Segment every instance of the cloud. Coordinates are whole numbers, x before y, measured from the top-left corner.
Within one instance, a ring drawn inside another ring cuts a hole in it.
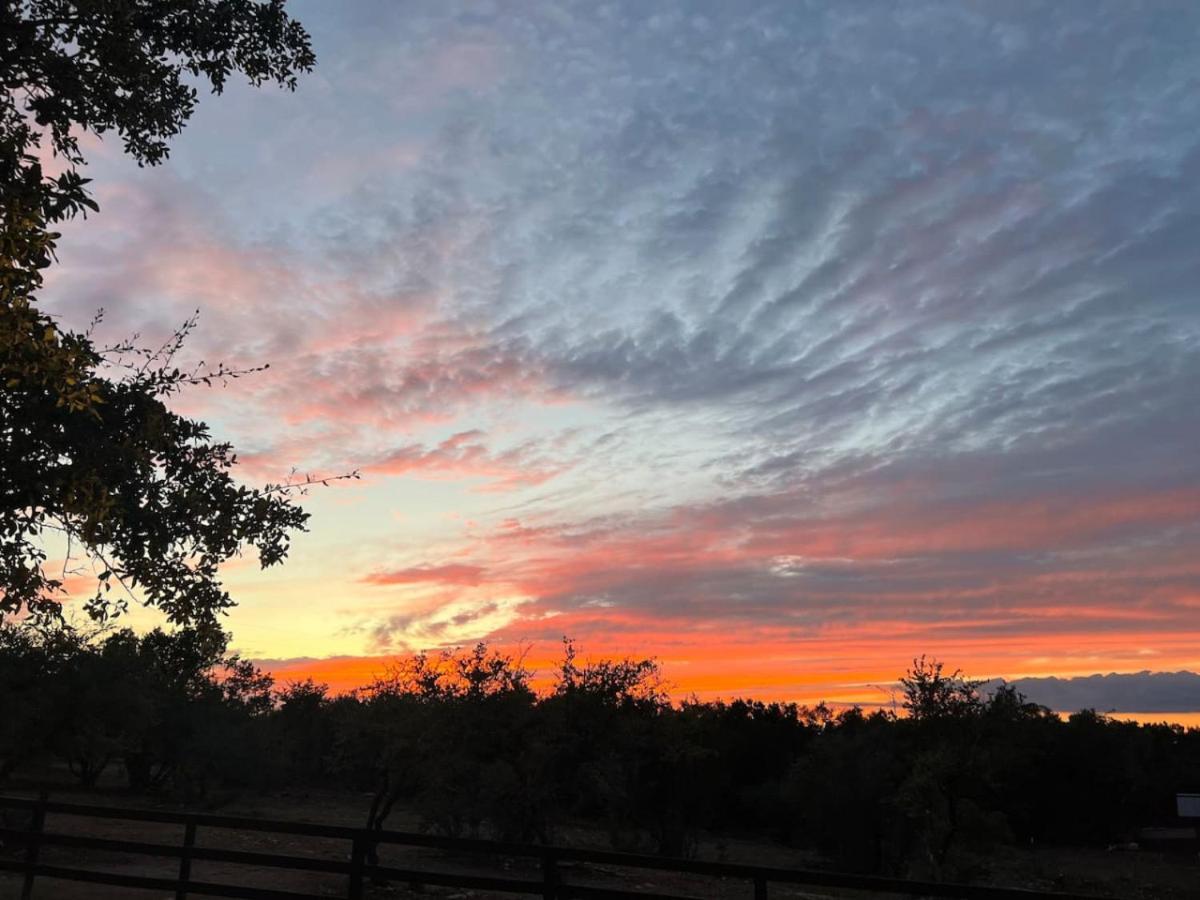
[[[1192,613],[1189,599],[1200,593],[1200,569],[1179,555],[1195,542],[1200,496],[1174,491],[1089,497],[1042,495],[1021,501],[944,499],[938,504],[914,484],[906,492],[825,494],[820,504],[800,494],[769,494],[677,508],[664,514],[531,526],[512,519],[480,537],[472,553],[489,561],[489,578],[537,599],[525,612],[593,608],[594,616],[632,614],[673,623],[688,615],[700,621],[735,621],[802,629],[849,621],[881,627],[897,619],[949,628],[1027,629],[1031,633],[1074,632],[1084,614],[1093,628],[1156,629],[1171,621],[1183,627]]]
[[[902,660],[938,641],[1019,671],[1099,671],[1088,641],[1125,665],[1148,646],[1194,668],[1200,545],[1200,304],[1200,223],[1199,58],[1192,45],[1200,8],[1147,11],[1102,1],[1084,15],[1066,5],[953,6],[916,1],[864,15],[849,5],[628,3],[494,8],[448,4],[416,10],[367,3],[342,16],[307,8],[323,63],[294,96],[233,90],[187,130],[168,170],[136,174],[101,159],[102,215],[67,234],[47,299],[81,322],[103,304],[119,325],[155,335],[202,307],[196,354],[237,364],[272,363],[270,373],[185,402],[238,444],[254,476],[300,467],[366,472],[377,514],[370,557],[391,562],[345,576],[348,593],[390,573],[445,592],[429,607],[363,613],[362,639],[454,633],[548,634],[559,628],[660,641],[734,631],[810,649],[819,637],[868,655],[872,634]],[[426,547],[418,526],[392,531],[386,512],[440,503],[454,484],[458,532]],[[336,558],[341,526],[313,520],[312,552]],[[512,605],[456,623],[503,597]]]
[[[429,475],[458,478],[485,478],[490,480],[487,490],[502,491],[544,483],[559,474],[565,466],[548,459],[539,445],[533,442],[516,446],[499,453],[492,452],[479,439],[485,436],[480,431],[472,430],[455,434],[433,447],[417,444],[409,444],[390,450],[366,466],[366,472],[391,476],[408,475]]]
[[[1055,710],[1071,712],[1086,709],[1094,709],[1100,712],[1141,712],[1156,713],[1195,712],[1200,710],[1200,674],[1188,671],[1170,672],[1142,672],[1122,674],[1112,673],[1065,679],[1054,677],[1016,679],[1010,684],[1030,699]]]
[[[367,583],[375,585],[419,584],[433,583],[469,586],[477,586],[481,582],[486,570],[482,567],[464,564],[446,564],[442,565],[427,565],[391,570],[379,571],[366,576],[362,580]]]

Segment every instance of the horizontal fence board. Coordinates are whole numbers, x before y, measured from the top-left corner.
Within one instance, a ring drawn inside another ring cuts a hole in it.
[[[32,832],[0,827],[0,837],[12,837],[23,843],[35,839],[44,846],[58,846],[165,857],[178,859],[186,854],[183,846],[44,832]],[[191,846],[186,853],[192,860],[229,863],[348,875],[351,869],[349,862],[291,855]]]
[[[47,801],[44,807],[47,813],[182,825],[194,822],[198,827],[292,834],[350,840],[360,833],[362,829],[348,826],[336,826],[323,824],[204,814],[181,813],[153,810],[122,809],[54,801]],[[36,801],[30,801],[29,808],[36,805]]]
[[[329,896],[271,889],[246,887],[194,881],[185,884],[175,879],[92,871],[42,864],[33,866],[34,875],[44,878],[173,892],[184,888],[190,894],[251,900],[330,900]],[[21,873],[27,871],[26,863],[18,861],[0,860],[0,871],[7,870]]]
[[[352,868],[350,862],[289,855],[269,854],[253,851],[243,851],[214,848],[192,847],[189,853],[193,861],[222,862],[245,865],[260,866],[343,875],[350,875]]]
[[[6,828],[0,828],[0,836],[16,839],[22,843],[35,841],[44,846],[56,846],[103,850],[109,852],[128,853],[178,858],[182,853],[182,847],[172,845],[104,838],[89,836],[26,831]]]

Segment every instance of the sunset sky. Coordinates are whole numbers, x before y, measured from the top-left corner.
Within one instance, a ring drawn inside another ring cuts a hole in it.
[[[47,307],[80,328],[103,306],[102,339],[138,332],[149,343],[201,310],[186,358],[271,369],[224,387],[186,393],[176,404],[238,446],[247,483],[360,469],[363,480],[314,491],[305,501],[313,519],[284,566],[262,572],[251,558],[226,567],[236,648],[290,678],[311,674],[342,688],[364,682],[394,653],[490,639],[546,666],[567,634],[589,655],[656,655],[678,694],[887,702],[889,683],[922,652],[984,678],[1200,669],[1200,3],[932,3],[670,2],[308,3],[289,7],[311,32],[319,62],[294,93],[238,86],[203,102],[164,166],[138,170],[114,138],[86,144],[101,212],[69,227],[43,297]]]

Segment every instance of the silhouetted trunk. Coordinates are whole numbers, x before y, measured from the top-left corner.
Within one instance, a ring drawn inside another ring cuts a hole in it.
[[[391,811],[397,798],[397,791],[392,784],[388,773],[384,772],[381,778],[380,786],[374,794],[368,814],[366,826],[368,830],[377,832],[383,830],[383,825]],[[379,861],[376,841],[368,841],[365,850],[365,855],[368,865],[378,865]]]
[[[153,782],[153,764],[150,755],[145,753],[128,753],[123,757],[123,762],[127,775],[127,782],[130,789],[135,791],[142,792],[148,791],[151,787]]]
[[[100,775],[105,771],[111,760],[111,756],[106,756],[99,760],[82,758],[75,760],[68,760],[68,768],[76,777],[82,786],[89,788],[95,787]]]

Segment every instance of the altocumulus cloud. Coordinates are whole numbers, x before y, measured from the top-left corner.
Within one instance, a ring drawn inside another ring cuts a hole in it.
[[[902,628],[912,641],[993,636],[1021,660],[1088,645],[1089,635],[1129,633],[1128,660],[1148,644],[1182,665],[1197,666],[1200,529],[1200,255],[1200,6],[1072,4],[607,3],[504,4],[299,6],[317,39],[323,67],[294,98],[241,93],[208,114],[246,133],[236,158],[200,120],[180,144],[174,169],[134,179],[105,159],[98,166],[116,182],[99,227],[69,237],[70,264],[52,288],[62,305],[107,305],[117,321],[154,331],[198,304],[214,317],[197,350],[249,359],[283,355],[268,377],[207,409],[263,465],[363,466],[384,492],[404,478],[489,477],[505,497],[477,500],[448,563],[380,534],[381,573],[473,572],[468,586],[443,578],[451,625],[473,621],[462,587],[480,594],[478,622],[500,622],[488,582],[520,599],[496,634],[548,634],[575,620],[593,629],[704,629],[739,620],[783,639],[845,629]],[[414,621],[404,610],[364,623],[379,642]],[[271,160],[256,183],[244,174],[244,158]]]

